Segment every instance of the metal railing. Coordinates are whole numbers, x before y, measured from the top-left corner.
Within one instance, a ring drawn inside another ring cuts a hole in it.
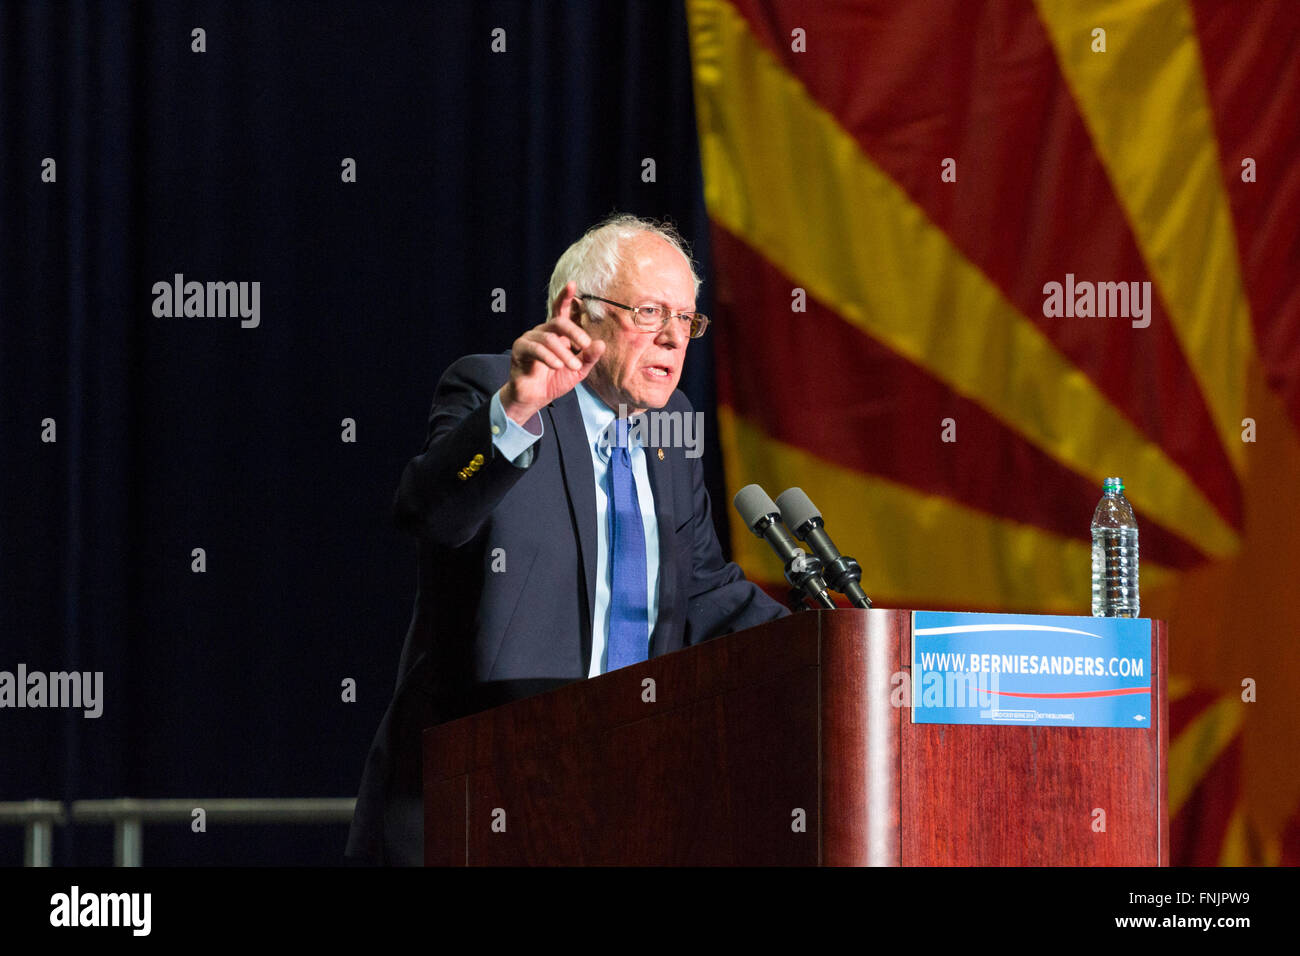
[[[112,799],[73,801],[68,809],[59,801],[36,800],[0,802],[0,826],[21,826],[25,827],[24,866],[48,866],[52,864],[54,826],[68,824],[111,825],[114,830],[114,867],[138,867],[142,865],[144,823],[191,822],[197,809],[203,809],[204,820],[236,824],[325,824],[350,822],[355,808],[355,798],[161,799],[116,798]]]
[[[0,826],[24,826],[24,866],[51,866],[52,856],[53,826],[66,823],[66,814],[62,803],[56,801],[36,800],[0,802]]]

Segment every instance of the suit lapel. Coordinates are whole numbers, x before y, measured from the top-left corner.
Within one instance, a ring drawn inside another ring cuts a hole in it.
[[[582,635],[584,668],[589,666],[591,651],[591,617],[594,600],[597,557],[596,509],[594,469],[576,394],[571,391],[548,406],[549,417],[557,440],[562,471],[572,518],[578,533],[580,555],[584,571],[586,610],[585,626]]]
[[[674,622],[675,614],[677,572],[676,566],[675,515],[672,470],[675,450],[646,447],[645,452],[647,469],[654,500],[659,540],[659,590],[656,626],[651,636],[650,656],[654,657],[670,649],[670,640],[677,626]]]

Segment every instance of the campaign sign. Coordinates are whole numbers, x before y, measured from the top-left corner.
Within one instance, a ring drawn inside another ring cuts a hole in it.
[[[913,723],[966,724],[1019,724],[1106,727],[1148,727],[1151,722],[1151,620],[1143,619],[937,612],[916,611],[913,615],[911,710]]]

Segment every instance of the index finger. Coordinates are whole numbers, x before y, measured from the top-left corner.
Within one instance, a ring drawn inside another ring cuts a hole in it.
[[[567,317],[572,307],[572,302],[577,296],[575,282],[569,281],[557,296],[552,306],[551,315],[553,319],[563,317]]]
[[[561,315],[552,319],[545,327],[549,330],[565,336],[573,342],[577,350],[585,349],[591,342],[591,336],[578,324],[572,319]]]

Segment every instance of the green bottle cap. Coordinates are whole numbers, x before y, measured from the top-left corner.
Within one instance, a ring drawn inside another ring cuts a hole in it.
[[[1104,480],[1103,493],[1118,493],[1124,491],[1124,485],[1121,478],[1117,477],[1109,477]]]

